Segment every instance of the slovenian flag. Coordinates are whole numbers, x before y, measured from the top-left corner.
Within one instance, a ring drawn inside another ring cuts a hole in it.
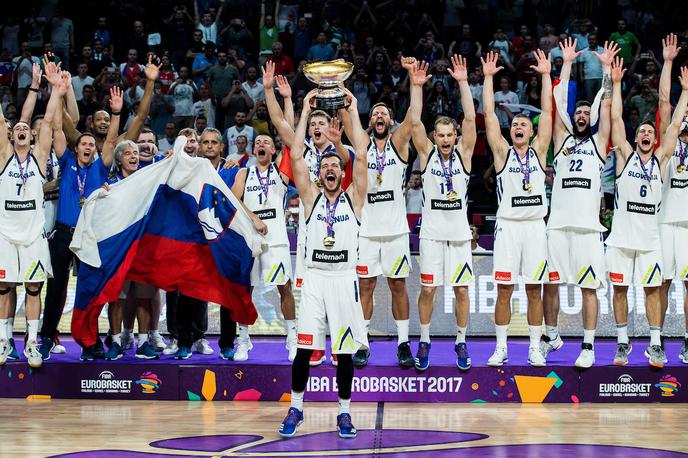
[[[94,191],[84,204],[70,247],[82,263],[79,269],[72,329],[73,338],[84,347],[94,344],[97,336],[97,320],[104,303],[116,300],[125,280],[132,280],[152,285],[167,291],[177,290],[188,296],[217,303],[230,309],[234,320],[243,324],[252,324],[258,318],[250,294],[250,274],[254,256],[260,253],[263,240],[235,197],[206,159],[190,157],[182,152],[187,138],[179,137],[175,143],[172,157],[138,171],[126,179],[111,186],[109,191],[102,189]]]
[[[575,81],[568,81],[568,84],[561,84],[560,80],[556,79],[553,86],[553,90],[554,114],[558,115],[569,133],[573,135],[573,126],[576,102],[577,100],[577,85]],[[602,97],[605,90],[601,88],[596,95],[594,100],[590,101],[591,105],[590,111],[590,123],[592,135],[598,131],[601,103]]]

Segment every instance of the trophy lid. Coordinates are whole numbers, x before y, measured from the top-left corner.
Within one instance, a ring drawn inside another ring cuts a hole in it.
[[[353,71],[354,67],[352,63],[344,61],[342,58],[337,60],[315,62],[305,65],[303,68],[304,75],[312,82],[321,85],[334,85],[347,79]]]

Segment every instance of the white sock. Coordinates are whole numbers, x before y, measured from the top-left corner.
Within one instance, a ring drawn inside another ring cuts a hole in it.
[[[539,348],[539,343],[542,335],[541,326],[528,325],[528,329],[529,327],[530,347],[533,348]]]
[[[350,413],[350,404],[351,400],[350,399],[346,399],[338,398],[338,403],[339,409],[338,414],[349,413]]]
[[[616,325],[617,333],[617,343],[621,343],[628,344],[629,342],[628,334],[627,329],[627,323],[623,323],[625,324],[618,324]]]
[[[119,334],[112,335],[112,341],[115,342],[121,346],[122,342],[122,333],[117,333]]]
[[[290,406],[295,408],[302,412],[303,410],[303,406],[304,392],[296,392],[292,390],[291,393],[291,404]]]
[[[364,320],[365,330],[366,328],[366,333],[368,332],[370,325],[370,321],[372,320]]]
[[[296,320],[285,320],[285,322],[287,330],[287,334],[288,338],[296,337],[296,333],[297,329],[296,324]]]
[[[0,319],[0,340],[7,340],[9,339],[8,334],[8,319]]]
[[[684,339],[688,339],[688,333],[687,331],[684,335]]]
[[[496,347],[502,347],[506,348],[507,344],[507,336],[509,325],[495,325],[496,333],[496,340],[497,342]]]
[[[660,346],[661,344],[661,332],[659,328],[655,327],[650,327],[650,345],[652,346],[656,346],[654,345]]]
[[[7,334],[8,338],[13,338],[13,329],[14,319],[15,318],[11,317],[9,319],[8,317],[7,328]]]
[[[248,340],[249,338],[249,331],[248,326],[243,325],[239,325],[239,338],[243,340]]]
[[[548,336],[551,340],[555,340],[559,335],[557,326],[553,326],[545,325],[547,337]]]
[[[404,343],[409,341],[409,319],[405,320],[395,320],[398,336],[398,340],[397,345]]]
[[[39,320],[27,320],[27,326],[28,342],[37,342],[38,331],[39,325]]]
[[[124,328],[122,334],[128,338],[130,338],[133,334],[133,329],[128,329]]]
[[[594,329],[590,330],[584,329],[584,335],[583,342],[587,344],[594,344],[595,334],[596,330]]]
[[[148,341],[148,333],[144,333],[140,332],[138,335],[138,345],[141,346]]]
[[[457,338],[456,336],[455,344],[461,343],[465,343],[466,341],[467,327],[461,327],[457,325]]]
[[[430,324],[420,324],[420,342],[423,342],[430,343]]]
[[[159,330],[151,330],[150,332],[149,330],[149,335],[152,337],[156,337],[160,336]]]

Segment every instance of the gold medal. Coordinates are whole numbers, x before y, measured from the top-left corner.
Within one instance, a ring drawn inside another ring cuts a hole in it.
[[[327,235],[329,236],[324,237],[323,241],[323,245],[328,248],[331,248],[335,243],[335,237],[333,236]]]
[[[79,206],[82,207],[83,207],[84,204],[86,200],[84,197],[81,197],[79,201]]]
[[[381,174],[377,174],[376,178],[377,182],[378,185],[382,184],[383,180],[383,176]]]
[[[457,192],[452,190],[447,193],[447,197],[449,201],[453,202],[458,200],[458,196]]]
[[[682,173],[686,170],[686,166],[683,164],[679,164],[677,167],[677,173],[681,174]]]
[[[529,193],[531,193],[533,188],[531,184],[530,183],[526,183],[524,186],[526,191]]]
[[[322,187],[323,185],[322,180],[319,178],[315,178],[313,181],[314,184],[318,187]]]

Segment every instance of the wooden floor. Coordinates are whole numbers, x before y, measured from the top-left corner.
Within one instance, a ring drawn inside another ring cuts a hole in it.
[[[451,448],[499,446],[485,449],[498,451],[493,455],[482,453],[473,456],[535,456],[540,454],[512,454],[509,447],[518,444],[599,444],[640,447],[688,453],[688,405],[628,404],[533,405],[509,404],[385,404],[364,403],[352,405],[353,422],[359,430],[359,437],[345,444],[358,444],[358,456],[376,456],[381,451],[405,451],[391,456],[436,456],[430,451]],[[286,403],[230,402],[205,402],[49,400],[32,400],[0,399],[0,457],[29,457],[50,456],[84,451],[111,450],[138,452],[121,455],[113,452],[86,454],[80,456],[144,456],[148,453],[184,456],[239,456],[242,446],[219,452],[192,452],[151,447],[150,442],[182,437],[239,434],[253,434],[265,437],[258,444],[279,440],[276,431],[288,407]],[[490,437],[463,443],[442,443],[396,447],[393,439],[385,440],[387,432],[396,429],[421,430],[411,436],[430,440],[432,434],[422,431],[448,431],[483,434]],[[285,444],[312,433],[332,431],[337,411],[334,403],[305,403],[305,422],[294,439],[279,442]],[[323,456],[322,452],[276,452],[268,456]],[[372,430],[383,438],[378,444],[368,444],[362,430]],[[618,456],[604,448],[588,448],[593,454],[577,456]],[[642,456],[680,456],[671,454],[653,454],[643,450]],[[326,450],[335,440],[329,435],[327,441],[322,441]],[[541,456],[555,456],[543,448]],[[459,453],[435,452],[458,457]],[[345,454],[343,450],[326,455]],[[243,453],[244,457],[258,454]],[[629,458],[636,454],[624,454]]]

